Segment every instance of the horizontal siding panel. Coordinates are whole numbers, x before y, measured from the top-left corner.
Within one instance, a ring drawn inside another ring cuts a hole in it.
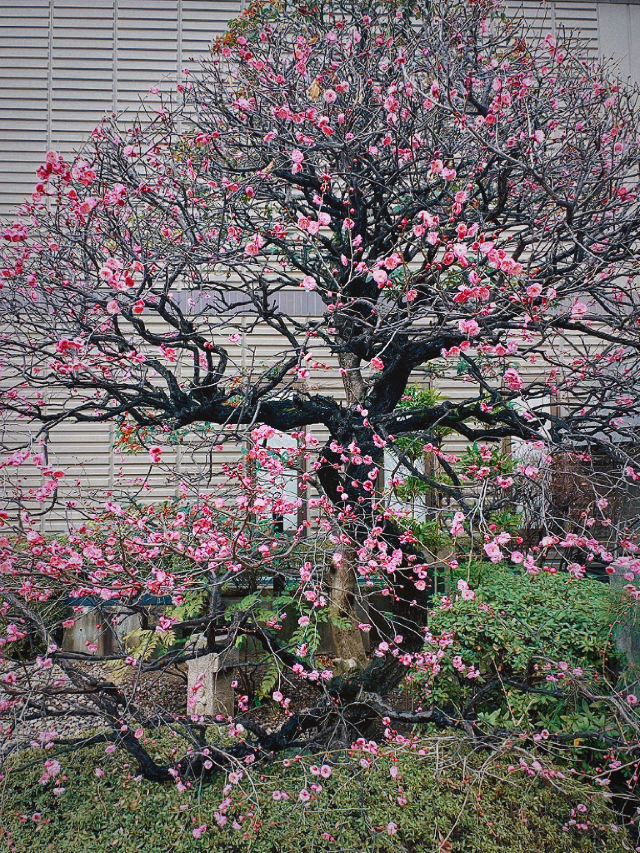
[[[37,139],[33,140],[23,141],[21,136],[17,135],[15,131],[0,131],[0,151],[10,156],[14,156],[20,159],[27,157],[31,154],[42,159],[43,155],[41,144]],[[34,122],[29,123],[31,129],[36,131],[42,129],[42,123]],[[21,151],[16,153],[15,146],[16,141],[20,142]],[[0,163],[0,170],[2,165]]]
[[[29,2],[26,0],[18,8],[22,15],[28,18],[34,15],[40,15],[49,11],[49,0],[32,0]],[[0,22],[4,19],[15,17],[17,12],[15,0],[13,2],[9,2],[0,7]]]
[[[8,22],[0,22],[4,30],[5,26],[7,31],[6,37],[11,44],[18,44],[24,39],[32,40],[37,38],[41,44],[48,44],[48,22],[40,26],[36,26],[35,22],[32,20],[20,23]]]
[[[86,0],[54,0],[56,7],[56,13],[59,9],[60,14],[68,14],[76,17],[80,14],[83,19],[87,16],[91,17],[94,14],[103,14],[103,9],[113,9],[114,5],[119,0],[91,0],[91,3]]]
[[[5,156],[5,152],[3,152],[3,161],[6,161],[0,167],[0,174],[6,175],[9,183],[15,186],[27,184],[29,193],[37,180],[36,171],[38,167],[42,162],[43,158],[41,154],[30,152],[19,157],[14,152],[10,152]],[[20,167],[21,163],[24,167],[20,173],[16,174],[15,169],[16,164]]]
[[[35,181],[29,183],[19,184],[12,184],[7,180],[2,179],[3,199],[8,213],[14,213],[25,200],[33,188]]]
[[[139,18],[151,17],[158,15],[172,16],[174,20],[177,19],[178,4],[177,0],[118,0],[118,14],[119,18]]]
[[[89,98],[94,87],[106,84],[113,89],[113,63],[112,52],[105,51],[94,57],[93,61],[88,58],[79,61],[74,58],[57,58],[55,72],[57,85],[62,85],[75,80],[77,90]],[[79,86],[79,77],[83,83]]]
[[[8,214],[30,193],[36,181],[36,168],[42,161],[47,145],[49,38],[49,4],[47,0],[3,5],[0,16],[0,121],[3,132],[0,142],[0,214]]]
[[[21,80],[37,79],[41,85],[43,80],[47,81],[48,71],[48,64],[45,57],[39,57],[30,61],[30,67],[24,67],[24,57],[6,58],[0,57],[0,79],[16,80],[16,69],[19,69],[19,76]]]
[[[20,108],[20,101],[24,98],[35,99],[43,103],[43,109],[46,102],[42,96],[42,91],[47,82],[47,78],[45,74],[38,74],[34,71],[29,77],[21,78],[18,82],[11,74],[3,75],[0,79],[0,97],[6,106],[10,101],[18,101],[16,107]],[[13,79],[14,83],[13,87],[9,82]]]
[[[139,109],[141,97],[147,93],[150,85],[158,85],[163,78],[170,77],[172,87],[177,77],[178,7],[176,0],[135,0],[121,0],[118,11],[118,31],[117,50],[118,88],[117,107],[118,111],[125,109],[133,111]]]
[[[113,98],[112,99],[113,85],[111,79],[101,79],[94,77],[91,81],[91,89],[85,92],[73,86],[73,77],[64,75],[56,80],[56,89],[51,98],[51,103],[54,104],[62,100],[74,102],[73,106],[76,107],[76,102],[83,101],[91,105],[97,101],[112,104]]]
[[[3,41],[0,37],[0,61],[5,62],[12,62],[16,59],[21,60],[21,68],[26,71],[26,66],[41,67],[47,68],[48,60],[45,54],[42,53],[41,47],[35,44],[36,39],[31,40],[31,47],[26,47],[17,43],[12,43],[8,38]],[[43,47],[48,48],[48,37],[42,39]]]

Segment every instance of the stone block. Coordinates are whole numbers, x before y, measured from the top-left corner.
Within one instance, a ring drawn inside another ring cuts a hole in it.
[[[74,614],[75,625],[64,630],[62,646],[64,650],[69,651],[100,656],[117,653],[122,647],[124,637],[134,630],[140,627],[141,621],[139,614],[126,614],[113,608],[108,612],[118,617],[116,625],[106,621],[95,607],[85,607],[80,614]]]
[[[220,714],[224,716],[232,716],[234,712],[234,692],[231,686],[233,670],[239,659],[238,650],[234,647],[229,647],[218,653],[197,653],[206,649],[206,641],[204,637],[200,637],[188,645],[187,649],[192,649],[199,655],[187,662],[188,680],[187,710],[190,715],[213,716]],[[220,638],[221,646],[226,638]]]

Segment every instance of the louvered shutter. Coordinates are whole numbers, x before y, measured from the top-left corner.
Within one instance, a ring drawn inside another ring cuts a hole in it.
[[[164,92],[175,90],[178,67],[179,0],[118,0],[117,19],[117,111],[127,110],[134,114],[139,107],[141,98],[148,94],[150,86],[159,85]]]
[[[563,29],[578,33],[585,43],[590,56],[595,60],[598,55],[598,4],[593,0],[558,0],[554,3],[555,11],[555,28],[556,34]]]
[[[0,3],[0,214],[8,214],[31,192],[36,181],[35,170],[42,161],[47,148],[47,136],[49,101],[48,87],[49,67],[49,0],[30,0],[19,4],[6,2]]]
[[[181,39],[181,47],[182,63],[186,64],[190,58],[208,55],[210,45],[216,38],[224,33],[230,20],[237,16],[240,12],[240,2],[236,0],[218,0],[218,2],[209,2],[209,0],[182,0]]]
[[[51,44],[51,87],[50,96],[51,120],[50,143],[52,148],[66,155],[78,150],[104,115],[112,112],[114,107],[113,41],[114,31],[114,0],[92,0],[91,5],[84,0],[56,0],[53,4]]]

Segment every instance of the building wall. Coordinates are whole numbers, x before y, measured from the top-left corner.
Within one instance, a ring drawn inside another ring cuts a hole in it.
[[[34,187],[36,169],[50,147],[68,154],[78,148],[105,114],[127,110],[134,112],[141,96],[153,85],[160,84],[170,91],[191,58],[206,55],[210,42],[224,31],[229,20],[239,14],[242,0],[55,0],[0,0],[0,214],[9,214]]]
[[[35,182],[35,170],[50,147],[68,154],[78,149],[104,114],[128,111],[133,115],[141,97],[154,84],[170,92],[191,60],[207,54],[209,42],[224,31],[228,21],[241,11],[242,0],[0,0],[0,215],[8,215],[29,194]],[[621,2],[614,0],[557,0],[541,4],[540,0],[508,0],[509,13],[525,15],[533,36],[559,32],[563,28],[578,28],[593,56],[616,56],[620,77],[640,81],[640,0]],[[149,474],[148,455],[113,457],[114,426],[98,423],[92,427],[69,425],[57,431],[51,448],[55,463],[67,467],[82,481],[98,488],[135,490],[144,480],[152,486],[144,495],[158,497],[172,490],[160,469]],[[282,343],[256,331],[247,346],[260,348],[260,360],[276,354]],[[342,395],[340,378],[335,366],[322,379],[324,392]],[[177,466],[195,464],[186,448],[169,448],[165,458],[174,457]],[[445,383],[442,390],[444,397],[461,396],[459,383]],[[16,443],[29,437],[26,425],[14,424]],[[207,465],[207,456],[204,451],[197,459],[204,469]],[[245,358],[251,357],[251,351],[244,348]]]
[[[0,215],[9,214],[34,187],[35,170],[50,147],[68,153],[76,150],[105,113],[133,111],[150,85],[159,84],[170,90],[191,58],[206,55],[210,41],[224,31],[228,21],[240,12],[243,0],[0,0]],[[640,0],[559,0],[544,3],[539,0],[508,0],[507,6],[511,14],[524,14],[534,33],[558,32],[562,27],[579,29],[594,55],[617,58],[621,78],[640,81]]]

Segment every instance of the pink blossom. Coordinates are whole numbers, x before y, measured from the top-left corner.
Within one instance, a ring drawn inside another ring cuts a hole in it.
[[[402,264],[402,259],[398,253],[394,252],[388,257],[384,260],[384,264],[385,268],[391,271],[395,269]]]
[[[154,445],[149,448],[149,454],[150,458],[153,463],[158,463],[161,461],[162,453],[162,449],[159,445]]]
[[[378,372],[384,370],[384,364],[381,358],[377,356],[373,357],[370,362],[370,367],[374,370]]]
[[[480,328],[478,324],[475,320],[471,319],[464,319],[459,321],[459,327],[461,332],[471,337],[477,336],[480,332]]]
[[[301,286],[307,291],[312,291],[317,289],[317,282],[315,278],[311,276],[306,276],[302,279]]]
[[[542,289],[541,285],[537,284],[532,284],[527,287],[526,291],[528,296],[533,299],[540,297],[541,293],[542,293]]]
[[[302,164],[304,157],[303,153],[299,149],[294,149],[291,153],[292,167],[291,171],[294,175],[302,171]]]
[[[82,214],[86,216],[97,206],[97,201],[94,197],[89,197],[82,202],[79,206],[79,209]]]
[[[499,547],[493,542],[484,544],[484,550],[487,555],[492,562],[497,563],[502,559],[503,555]]]
[[[451,535],[454,536],[462,535],[465,531],[464,524],[464,513],[460,512],[455,512],[451,528]]]
[[[327,89],[323,94],[323,100],[328,104],[333,104],[337,99],[337,93],[332,89]]]
[[[457,587],[461,595],[464,600],[474,600],[476,596],[474,591],[470,589],[468,583],[463,578],[458,581]]]
[[[246,244],[244,250],[246,255],[253,257],[257,255],[264,244],[264,238],[259,234],[255,234],[251,240]]]
[[[195,839],[199,839],[204,833],[207,830],[208,826],[207,824],[202,824],[192,830],[192,835]]]
[[[117,300],[115,299],[108,302],[106,307],[107,311],[110,315],[115,315],[121,312],[120,306]]]
[[[571,315],[573,319],[580,319],[587,313],[588,309],[586,304],[576,299],[573,304],[571,311]]]
[[[508,368],[504,374],[504,381],[508,388],[513,391],[518,391],[522,389],[523,383],[518,371],[514,368]]]

